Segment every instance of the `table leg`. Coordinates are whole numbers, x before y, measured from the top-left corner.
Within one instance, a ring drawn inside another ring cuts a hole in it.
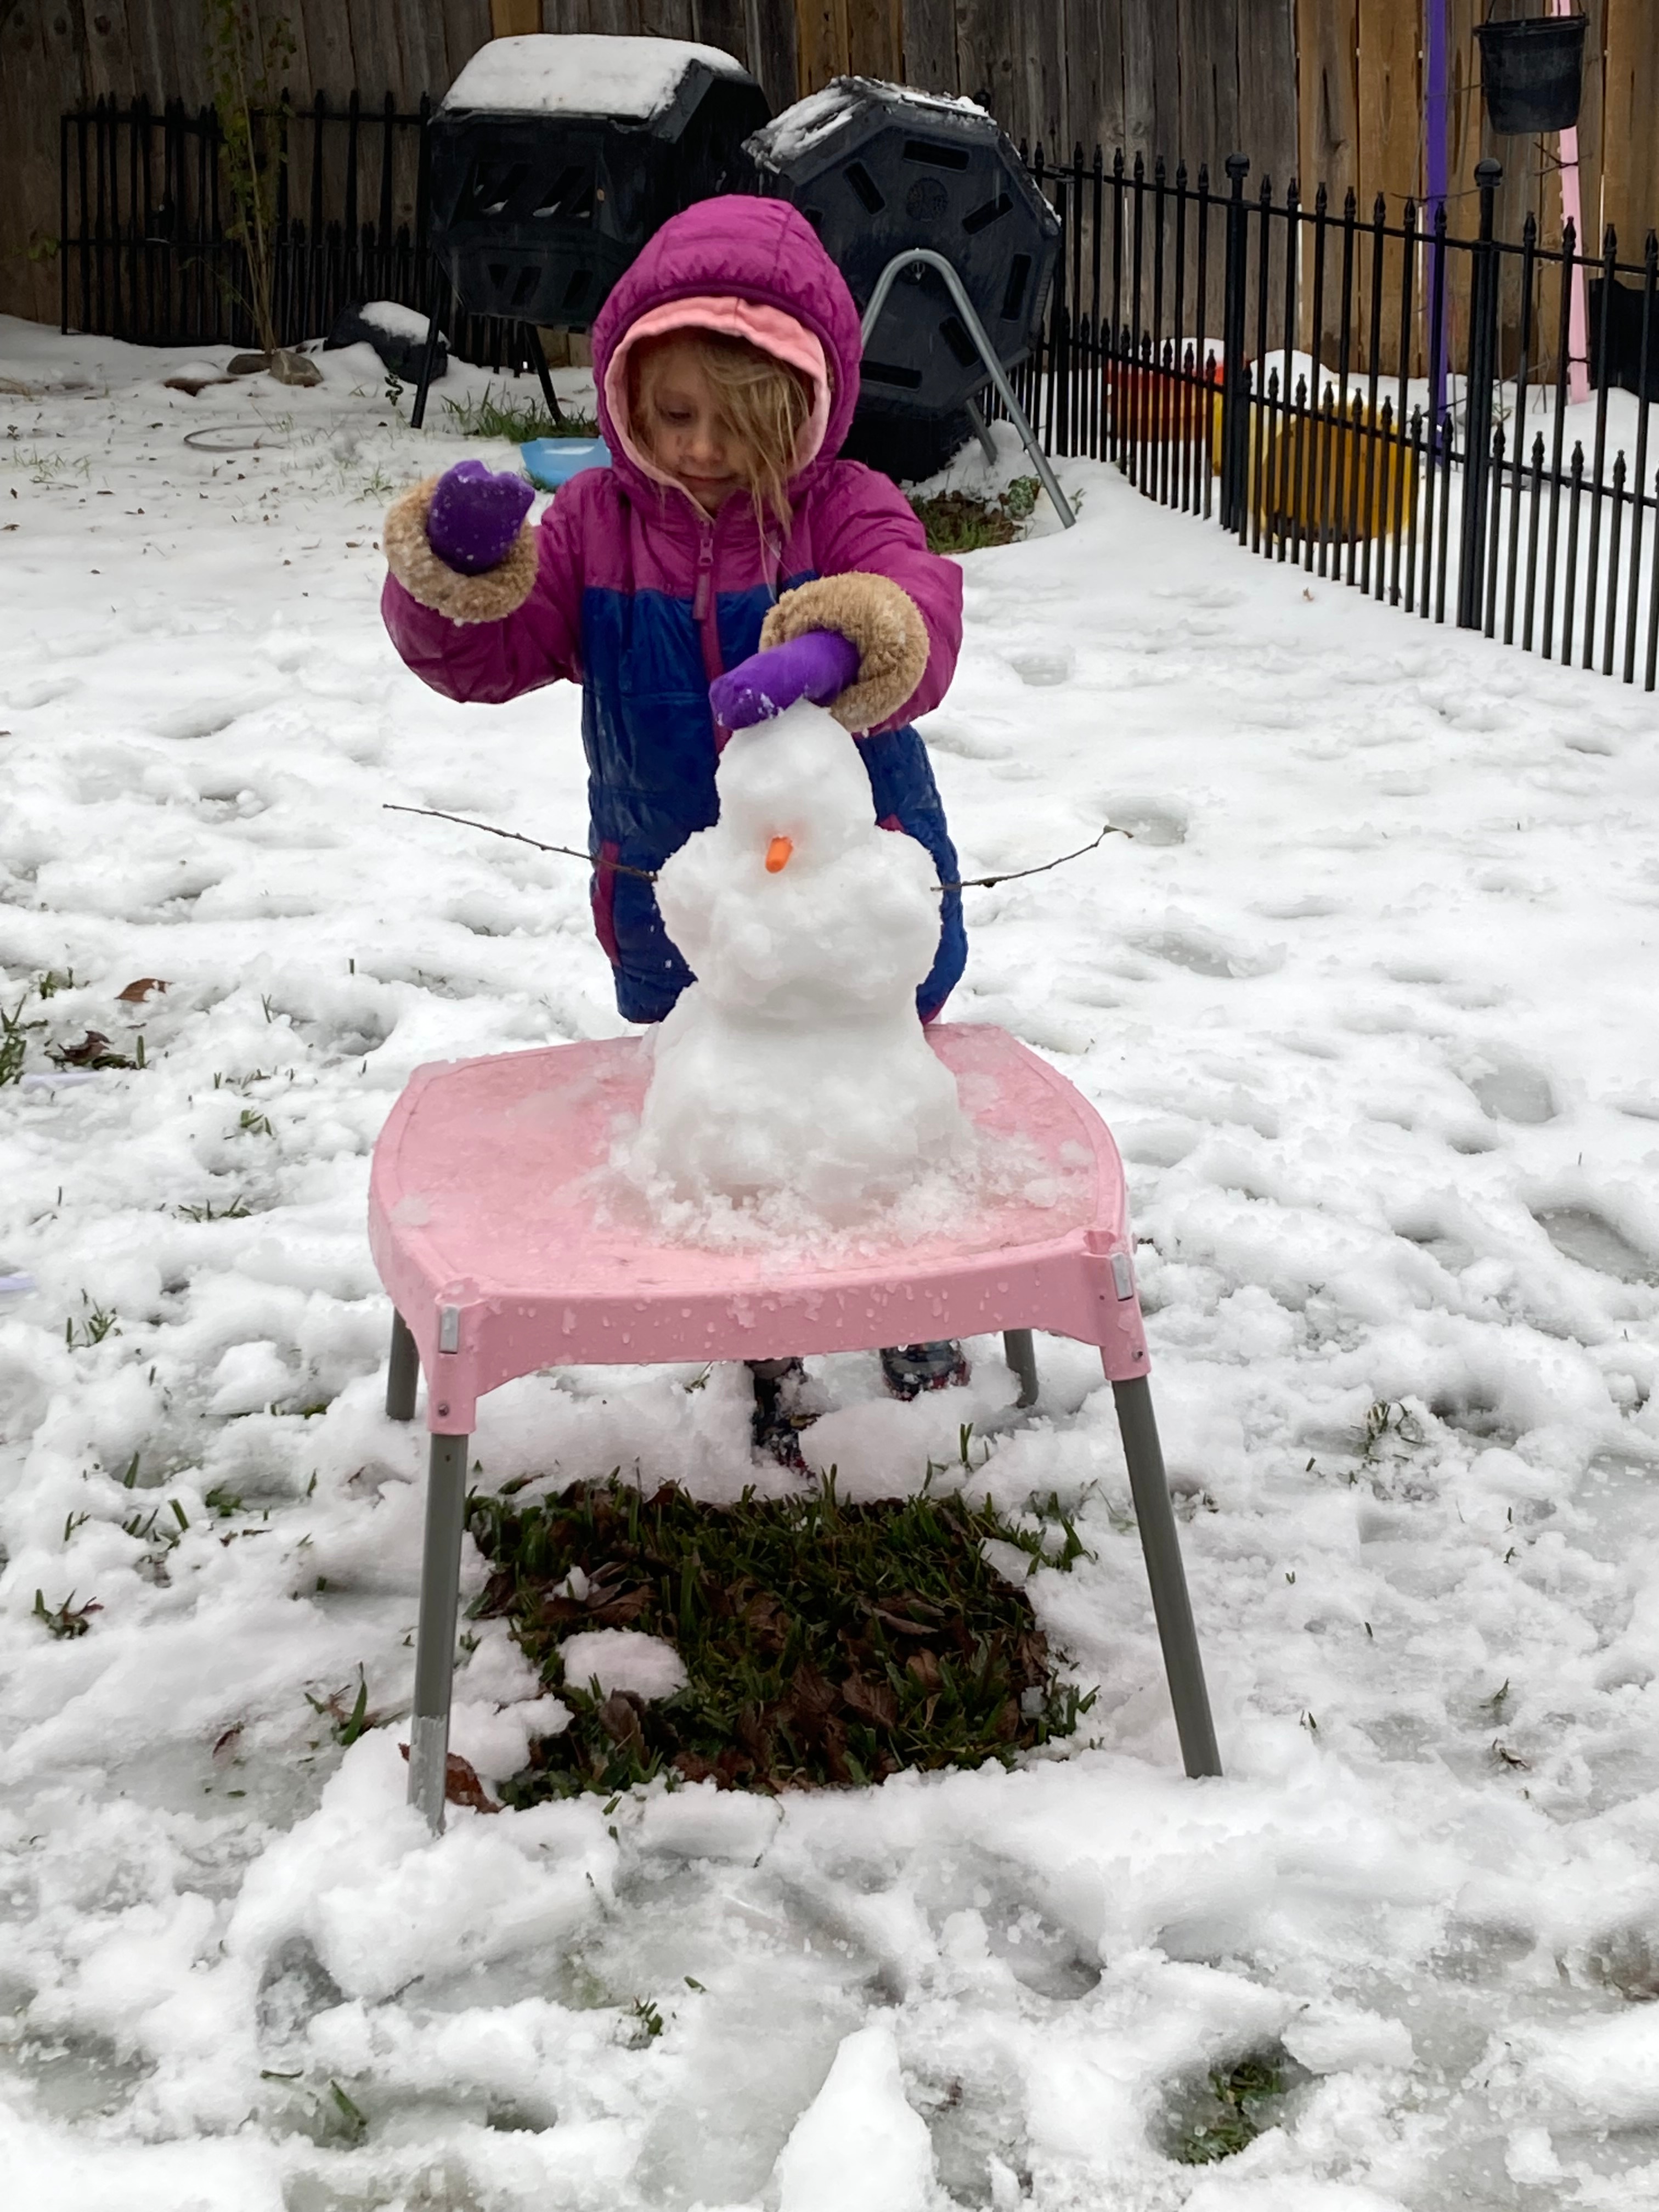
[[[1016,1404],[1019,1409],[1028,1408],[1036,1403],[1040,1390],[1032,1333],[1029,1328],[1004,1331],[1004,1346],[1006,1363],[1018,1379],[1020,1388]]]
[[[417,1349],[413,1336],[400,1314],[394,1309],[389,1358],[386,1406],[388,1419],[407,1422],[414,1416],[420,1370]]]
[[[434,1834],[442,1832],[456,1630],[468,1436],[431,1436],[410,1743],[408,1800],[422,1811]]]
[[[1222,1771],[1148,1381],[1139,1377],[1112,1383],[1171,1698],[1187,1773],[1191,1777],[1219,1775]]]

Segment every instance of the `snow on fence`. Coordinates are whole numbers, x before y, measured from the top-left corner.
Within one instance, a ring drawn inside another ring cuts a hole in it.
[[[1050,453],[1112,460],[1149,496],[1215,520],[1261,555],[1341,580],[1423,620],[1446,621],[1654,690],[1659,659],[1659,493],[1649,413],[1659,390],[1659,250],[1650,232],[1640,261],[1621,257],[1611,228],[1598,254],[1581,251],[1571,225],[1546,243],[1529,216],[1519,241],[1495,234],[1499,165],[1478,165],[1474,235],[1410,199],[1392,222],[1382,195],[1364,219],[1351,191],[1336,210],[1321,186],[1305,204],[1293,179],[1281,195],[1235,155],[1221,182],[1138,155],[1052,162],[1041,147],[1020,151],[1065,228],[1043,336],[1015,383]],[[148,342],[252,341],[240,253],[221,198],[219,123],[212,110],[105,102],[62,120],[62,325]],[[438,277],[428,246],[425,99],[413,113],[322,96],[263,118],[277,172],[274,308],[286,341],[319,335],[349,301],[378,296],[428,310]],[[516,325],[463,316],[450,337],[459,356],[497,368],[526,358]],[[1572,361],[1575,296],[1588,301],[1588,360]]]
[[[1570,222],[1558,244],[1544,245],[1530,216],[1518,243],[1493,234],[1498,164],[1477,167],[1478,228],[1471,238],[1410,200],[1395,222],[1380,194],[1364,222],[1351,191],[1335,212],[1322,187],[1304,206],[1294,181],[1277,198],[1267,179],[1249,191],[1249,161],[1233,155],[1218,191],[1206,171],[1082,154],[1065,165],[1030,156],[1033,173],[1061,215],[1066,236],[1042,343],[1015,381],[1049,452],[1111,459],[1150,497],[1216,520],[1255,553],[1341,580],[1419,618],[1458,625],[1653,690],[1659,656],[1659,489],[1649,416],[1659,388],[1659,244],[1650,232],[1640,262],[1622,259],[1611,227],[1596,257],[1581,252]],[[1573,297],[1588,296],[1589,361],[1572,362]]]

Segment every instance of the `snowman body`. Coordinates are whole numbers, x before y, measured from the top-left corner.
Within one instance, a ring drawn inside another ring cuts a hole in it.
[[[930,1048],[916,1015],[915,994],[935,957],[940,899],[931,859],[915,841],[874,824],[868,775],[849,737],[824,710],[804,702],[778,718],[730,737],[719,766],[720,821],[690,838],[659,871],[656,893],[666,928],[696,977],[659,1026],[631,1172],[678,1200],[720,1199],[740,1204],[792,1196],[836,1225],[867,1216],[927,1173],[962,1158],[970,1139],[952,1077]]]

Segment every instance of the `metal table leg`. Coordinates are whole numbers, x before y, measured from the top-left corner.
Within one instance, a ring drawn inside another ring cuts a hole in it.
[[[386,1407],[388,1419],[408,1422],[414,1416],[420,1371],[418,1354],[414,1338],[400,1314],[394,1310],[387,1377]]]
[[[1039,1381],[1032,1332],[1027,1328],[1004,1331],[1005,1358],[1009,1367],[1018,1381],[1020,1388],[1016,1404],[1018,1408],[1025,1409],[1036,1403],[1039,1390]]]
[[[1222,1771],[1148,1382],[1139,1377],[1113,1384],[1133,1495],[1186,1771],[1189,1777],[1218,1776]]]
[[[459,1579],[469,1437],[433,1435],[430,1443],[407,1800],[422,1811],[434,1834],[443,1831],[448,1738],[458,1608]]]
[[[553,385],[539,331],[533,324],[526,323],[521,325],[533,363],[537,370],[545,403],[553,422],[559,428],[564,428],[565,420]]]
[[[436,342],[440,333],[441,309],[435,296],[428,320],[428,331],[410,420],[411,427],[418,429],[422,427],[435,361]],[[458,324],[459,298],[452,285],[449,295],[451,330],[453,333]]]

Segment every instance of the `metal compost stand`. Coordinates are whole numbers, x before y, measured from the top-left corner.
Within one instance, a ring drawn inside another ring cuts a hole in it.
[[[940,273],[998,393],[1064,526],[1073,527],[1077,520],[1041,447],[956,269],[947,258],[933,250],[916,246],[896,255],[884,265],[862,319],[861,338],[866,349],[895,281],[908,265],[926,265]],[[974,423],[983,444],[986,441],[982,419]]]

